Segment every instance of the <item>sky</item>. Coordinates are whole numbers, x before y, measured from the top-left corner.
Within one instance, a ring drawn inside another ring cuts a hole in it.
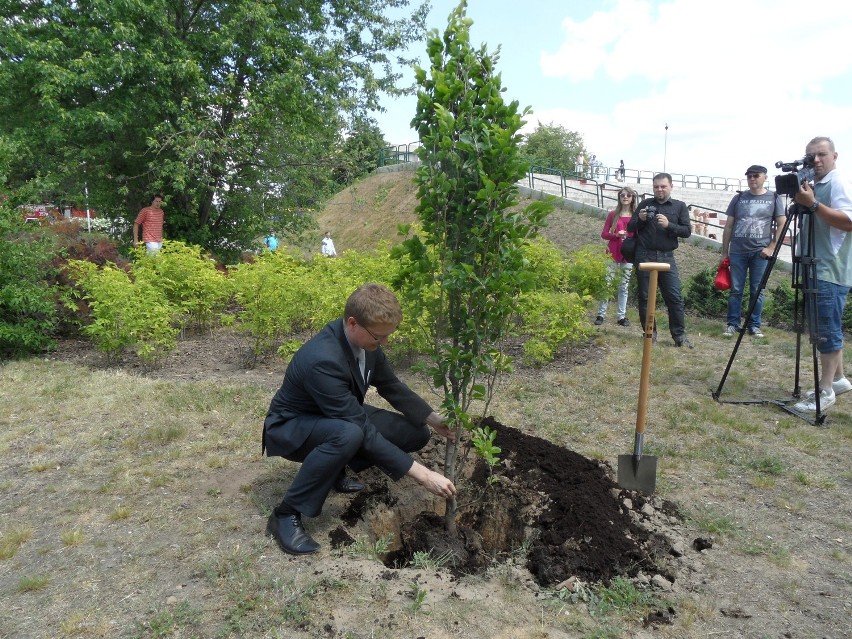
[[[540,124],[562,126],[583,136],[587,149],[608,167],[624,160],[626,168],[717,177],[741,177],[752,163],[768,167],[770,177],[778,173],[773,164],[801,159],[808,141],[816,136],[831,136],[838,152],[838,167],[852,175],[852,2],[838,1],[805,5],[799,0],[717,0],[711,4],[692,0],[468,0],[467,15],[472,20],[471,41],[474,46],[485,44],[490,53],[501,47],[497,70],[501,75],[506,99],[533,109],[522,132],[529,133]],[[387,141],[398,145],[418,140],[409,124],[416,110],[416,98],[384,98],[386,112],[375,116]],[[427,26],[442,33],[458,0],[432,0]],[[408,49],[426,69],[425,41]]]

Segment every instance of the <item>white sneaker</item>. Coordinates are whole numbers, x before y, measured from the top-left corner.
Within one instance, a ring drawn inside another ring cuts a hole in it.
[[[839,395],[843,394],[852,390],[852,383],[845,377],[838,379],[833,381],[832,385],[832,389],[835,395]]]
[[[738,331],[739,329],[732,325],[728,325],[722,335],[724,337],[731,337],[735,335]]]
[[[795,410],[806,412],[816,412],[816,399],[814,391],[809,391],[804,400],[799,402],[794,405]],[[820,389],[820,409],[821,411],[833,405],[836,401],[836,396],[834,391],[830,389]]]

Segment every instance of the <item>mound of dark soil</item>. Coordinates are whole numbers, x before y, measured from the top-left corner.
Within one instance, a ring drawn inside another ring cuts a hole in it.
[[[487,467],[480,461],[469,478],[459,483],[457,537],[448,536],[442,514],[427,510],[399,524],[400,547],[384,557],[390,567],[407,565],[417,552],[451,556],[454,572],[477,572],[497,558],[527,546],[526,565],[540,586],[550,588],[574,576],[586,582],[608,582],[615,576],[635,577],[639,572],[664,575],[671,582],[676,578],[670,559],[676,554],[669,539],[651,521],[658,513],[666,518],[678,514],[673,504],[658,499],[650,500],[634,492],[622,490],[613,482],[611,468],[547,441],[503,425],[489,418],[482,424],[496,431],[503,461],[489,484]],[[378,502],[392,510],[397,502],[386,482],[368,482],[368,489],[351,502],[342,519],[351,527]],[[345,544],[348,536],[341,529],[332,534],[332,545]]]

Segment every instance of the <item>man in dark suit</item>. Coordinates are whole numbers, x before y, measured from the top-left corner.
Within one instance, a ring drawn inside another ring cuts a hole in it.
[[[309,554],[319,550],[319,546],[302,527],[301,515],[318,516],[331,488],[344,493],[362,490],[364,485],[344,475],[347,464],[355,473],[375,465],[395,481],[407,474],[434,494],[447,499],[457,491],[450,480],[413,460],[409,454],[424,447],[431,437],[427,424],[444,437],[454,437],[440,416],[422,399],[397,378],[380,347],[397,328],[403,317],[396,296],[384,286],[369,282],[358,288],[346,301],[344,317],[331,322],[298,350],[289,364],[281,387],[273,398],[264,425],[263,446],[269,456],[279,456],[303,464],[281,502],[270,516],[267,533],[273,536],[284,551],[293,554]],[[365,393],[371,384],[398,413],[364,405]]]

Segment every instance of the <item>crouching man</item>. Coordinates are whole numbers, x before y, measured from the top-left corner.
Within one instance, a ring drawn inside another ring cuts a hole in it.
[[[331,322],[298,350],[288,365],[282,385],[272,400],[264,425],[263,447],[267,454],[302,463],[294,481],[270,517],[267,531],[284,551],[293,554],[310,554],[321,548],[304,529],[301,516],[318,517],[330,491],[353,493],[364,489],[363,484],[345,474],[346,465],[356,473],[375,465],[395,481],[407,475],[438,497],[448,498],[456,494],[456,488],[450,480],[413,460],[409,453],[422,449],[431,438],[430,427],[438,434],[451,439],[454,435],[435,411],[395,375],[382,348],[402,320],[401,308],[393,292],[380,284],[366,283],[351,294],[345,305],[344,316]],[[370,384],[398,413],[363,404]]]

